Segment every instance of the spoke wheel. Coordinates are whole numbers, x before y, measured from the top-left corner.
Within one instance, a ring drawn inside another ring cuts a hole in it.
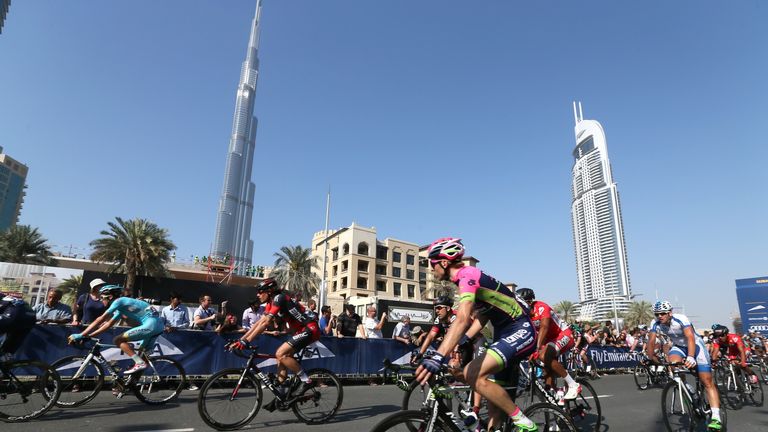
[[[537,403],[530,406],[524,410],[525,416],[535,423],[538,431],[559,431],[563,432],[570,431],[574,432],[578,430],[569,417],[562,409],[548,403]],[[517,430],[511,420],[506,420],[503,431],[508,432],[513,432]]]
[[[56,405],[62,407],[73,407],[80,406],[90,401],[97,396],[104,384],[104,372],[102,366],[93,359],[87,363],[80,373],[78,374],[85,359],[83,356],[70,356],[59,359],[50,366],[55,369],[61,378],[62,382],[62,391]]]
[[[132,378],[133,391],[136,397],[143,402],[152,405],[159,405],[164,404],[178,396],[186,385],[186,378],[185,373],[181,365],[173,359],[166,357],[150,357],[146,369],[138,373]]]
[[[759,407],[763,406],[764,402],[764,396],[762,383],[758,375],[757,383],[748,383],[744,384],[751,386],[751,393],[748,395],[753,405]]]
[[[650,387],[651,382],[650,377],[649,370],[646,366],[638,364],[634,369],[633,374],[635,383],[640,390],[645,390]]]
[[[246,371],[242,381],[238,388],[238,382],[243,374],[243,369],[225,369],[210,376],[201,387],[198,397],[198,411],[203,421],[209,426],[218,430],[230,430],[239,428],[249,423],[257,414],[261,406],[263,394],[261,384],[250,371]]]
[[[391,415],[375,425],[371,432],[426,432],[428,429],[428,425],[430,418],[430,413],[422,411],[417,411],[409,410],[399,412]],[[434,426],[430,430],[436,432],[454,432],[453,425],[448,425],[444,423],[442,419],[438,418]]]
[[[602,418],[601,407],[598,395],[592,386],[587,381],[580,379],[575,380],[582,386],[582,392],[578,395],[576,399],[565,401],[565,411],[580,431],[599,431],[601,426]]]
[[[329,370],[317,368],[318,369],[311,369],[306,372],[314,385],[301,395],[299,395],[296,401],[292,403],[292,408],[296,416],[307,424],[323,423],[333,417],[341,406],[343,399],[343,386],[337,377]]]
[[[37,361],[20,360],[2,364],[2,372],[0,372],[0,421],[12,423],[26,421],[40,417],[53,407],[61,392],[62,384],[57,372],[47,364]]]
[[[661,397],[663,419],[668,431],[674,432],[693,431],[695,426],[695,416],[692,403],[685,392],[680,392],[677,381],[670,381],[665,387],[662,392],[662,399]]]

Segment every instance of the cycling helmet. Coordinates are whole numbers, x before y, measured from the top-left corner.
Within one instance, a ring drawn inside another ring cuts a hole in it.
[[[108,295],[106,294],[114,295],[118,295],[122,293],[123,289],[123,287],[119,285],[110,284],[102,286],[99,290],[100,295]]]
[[[671,312],[672,310],[672,305],[667,301],[657,301],[653,306],[653,313],[667,312]]]
[[[270,278],[267,278],[262,281],[257,287],[257,292],[262,292],[267,291],[272,292],[276,291],[279,287],[277,283],[274,279]]]
[[[713,326],[713,335],[716,337],[728,336],[729,330],[726,326],[721,325],[717,325],[717,327]]]
[[[448,307],[451,308],[453,307],[454,303],[453,299],[451,297],[444,295],[438,297],[433,300],[433,306],[443,305]]]
[[[718,323],[714,323],[716,324],[712,324],[711,329],[713,331],[717,329],[718,327],[722,327],[722,325]]]
[[[428,247],[428,258],[431,260],[436,260],[445,259],[449,261],[460,261],[464,254],[464,247],[460,240],[462,239],[446,237],[435,241]]]
[[[536,299],[535,298],[535,294],[533,290],[529,288],[520,288],[515,291],[517,295],[527,302],[531,302]]]
[[[648,326],[644,324],[642,324],[638,326],[638,329],[643,330],[647,330],[648,328]]]

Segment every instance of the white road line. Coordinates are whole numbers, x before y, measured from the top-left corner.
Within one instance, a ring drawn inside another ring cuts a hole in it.
[[[612,395],[597,395],[598,399],[602,398],[606,398],[614,396]],[[585,396],[584,399],[593,399],[593,397],[591,396]]]

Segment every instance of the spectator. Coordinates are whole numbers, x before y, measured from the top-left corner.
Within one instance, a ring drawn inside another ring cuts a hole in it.
[[[187,307],[183,306],[181,298],[179,294],[173,291],[170,295],[170,305],[162,310],[161,315],[167,332],[182,328],[189,328],[190,324]]]
[[[338,317],[337,324],[337,337],[355,337],[358,331],[362,338],[366,338],[366,331],[362,324],[362,321],[359,315],[354,312],[354,306],[350,304],[344,305],[345,311],[342,315]]]
[[[267,327],[263,334],[274,336],[280,336],[288,334],[288,330],[283,319],[277,316],[274,316],[274,319],[271,325]]]
[[[217,317],[216,311],[210,307],[212,301],[211,297],[207,295],[202,295],[199,299],[200,304],[194,313],[194,328],[200,330],[213,330],[213,324]]]
[[[64,294],[61,290],[57,289],[48,292],[47,301],[36,305],[32,310],[35,312],[37,321],[41,324],[64,324],[69,323],[72,319],[72,313],[70,307],[59,302]]]
[[[215,329],[216,333],[220,334],[225,333],[245,333],[246,331],[244,328],[237,324],[237,320],[235,315],[231,313],[227,313],[222,322],[217,325]]]
[[[367,308],[367,317],[363,320],[363,324],[367,332],[366,338],[384,338],[381,330],[386,320],[387,313],[385,312],[381,314],[381,319],[376,319],[377,310],[375,306],[371,305]]]
[[[249,329],[259,321],[264,314],[265,309],[265,305],[260,304],[258,300],[254,299],[251,299],[248,304],[250,306],[243,312],[242,321],[242,325],[245,330]]]
[[[96,318],[103,314],[107,307],[103,303],[100,298],[99,289],[107,283],[98,277],[90,282],[90,292],[80,295],[76,300],[73,314],[72,325],[89,324]]]
[[[396,325],[392,335],[393,339],[403,342],[407,345],[411,343],[410,317],[405,315],[397,325]]]
[[[415,326],[411,332],[411,343],[419,348],[423,344],[423,340],[426,338],[427,334],[420,326]]]
[[[336,326],[336,316],[332,316],[331,307],[326,305],[321,308],[322,313],[319,322],[319,326],[322,336],[333,336],[333,330]]]
[[[316,312],[317,306],[316,301],[313,299],[309,299],[307,305],[308,305],[308,309],[316,315],[317,315],[317,310]]]

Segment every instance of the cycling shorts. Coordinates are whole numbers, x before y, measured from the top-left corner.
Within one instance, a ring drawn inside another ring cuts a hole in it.
[[[569,327],[568,329],[561,331],[557,337],[553,340],[546,341],[546,344],[554,347],[558,356],[562,353],[574,347],[574,341],[572,331]]]
[[[139,349],[149,350],[153,345],[158,336],[162,334],[164,330],[163,322],[160,318],[150,317],[144,320],[139,326],[130,329],[123,333],[123,336],[129,341],[141,341]]]
[[[310,344],[318,340],[319,340],[321,334],[317,322],[311,321],[290,338],[286,341],[297,353],[301,350],[305,348]]]
[[[697,372],[706,372],[711,373],[712,369],[709,353],[702,341],[698,340],[695,343],[696,349],[694,357],[696,361],[697,366],[696,368]],[[678,355],[684,359],[687,357],[687,347],[682,347],[675,345],[669,350],[668,356]]]
[[[487,354],[493,357],[503,369],[508,369],[516,358],[526,357],[533,353],[536,347],[535,338],[536,334],[532,324],[528,318],[526,317],[514,321],[503,328],[494,332],[494,341],[487,350]]]
[[[9,305],[4,308],[0,314],[0,334],[5,334],[4,340],[0,339],[0,354],[9,353],[14,353],[21,345],[25,338],[35,325],[36,319],[35,314],[26,307]]]

